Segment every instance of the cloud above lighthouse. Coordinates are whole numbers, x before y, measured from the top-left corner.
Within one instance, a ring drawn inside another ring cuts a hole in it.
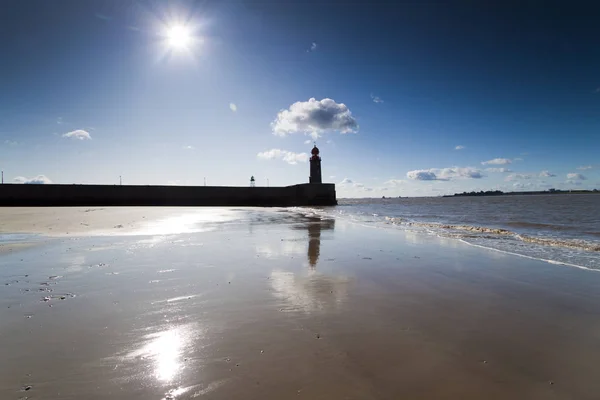
[[[285,136],[289,134],[298,133],[310,134],[314,139],[326,132],[338,132],[342,134],[352,133],[356,133],[359,127],[349,108],[344,103],[337,103],[333,100],[328,98],[318,100],[311,98],[307,101],[294,103],[288,109],[280,111],[271,125],[273,130],[273,134],[279,136]]]

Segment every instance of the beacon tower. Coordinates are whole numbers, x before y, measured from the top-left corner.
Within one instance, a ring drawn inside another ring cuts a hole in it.
[[[309,183],[314,184],[321,184],[322,182],[321,163],[321,159],[319,155],[319,150],[315,144],[311,152],[312,155],[310,159],[310,172]]]

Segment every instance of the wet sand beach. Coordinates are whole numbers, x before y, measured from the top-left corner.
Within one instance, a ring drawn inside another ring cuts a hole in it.
[[[67,208],[0,209],[0,231],[6,247],[15,234],[19,250],[0,253],[0,399],[401,399],[598,399],[600,364],[600,273],[532,260],[470,246],[459,241],[389,229],[370,228],[344,221],[307,216],[292,210],[269,209],[115,208],[97,209]]]

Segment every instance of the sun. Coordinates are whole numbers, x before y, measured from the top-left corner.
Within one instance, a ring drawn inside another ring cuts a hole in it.
[[[182,25],[175,25],[168,28],[166,34],[168,42],[169,47],[179,50],[188,48],[192,40],[192,35],[190,31],[186,26]]]

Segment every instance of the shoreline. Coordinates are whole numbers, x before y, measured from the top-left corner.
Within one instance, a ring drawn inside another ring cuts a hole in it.
[[[0,207],[0,235],[28,235],[52,238],[102,236],[150,236],[155,235],[189,233],[212,229],[223,220],[232,220],[245,211],[251,210],[268,213],[284,210],[306,216],[315,211],[320,217],[338,218],[334,215],[320,213],[318,209],[301,207],[265,209],[258,207],[113,207],[22,207],[11,208]],[[472,243],[468,239],[478,238],[469,234],[495,234],[500,238],[505,238],[548,248],[563,250],[569,249],[597,255],[600,249],[598,242],[585,239],[539,239],[502,228],[420,222],[410,222],[394,217],[385,217],[385,226],[373,225],[356,221],[345,221],[371,228],[399,228],[404,230],[417,227],[416,233],[424,235],[432,235],[442,238],[450,238],[466,244],[486,250],[496,251],[512,255],[550,263],[595,271],[600,271],[593,266],[582,265],[559,259],[546,258],[495,247],[491,244]],[[2,242],[0,236],[0,245],[13,245],[22,243],[22,239]],[[213,220],[202,217],[212,212],[220,214]],[[231,211],[228,215],[220,215],[225,210]],[[440,231],[427,231],[429,227]],[[36,240],[32,240],[29,245],[35,245]]]
[[[535,261],[539,261],[554,265],[558,265],[576,268],[588,271],[596,272],[600,272],[598,269],[565,262],[558,261],[536,257],[526,255],[486,246],[480,245],[474,243],[470,243],[461,239],[459,239],[460,242],[470,246],[486,250],[499,252],[508,255],[529,259]]]

